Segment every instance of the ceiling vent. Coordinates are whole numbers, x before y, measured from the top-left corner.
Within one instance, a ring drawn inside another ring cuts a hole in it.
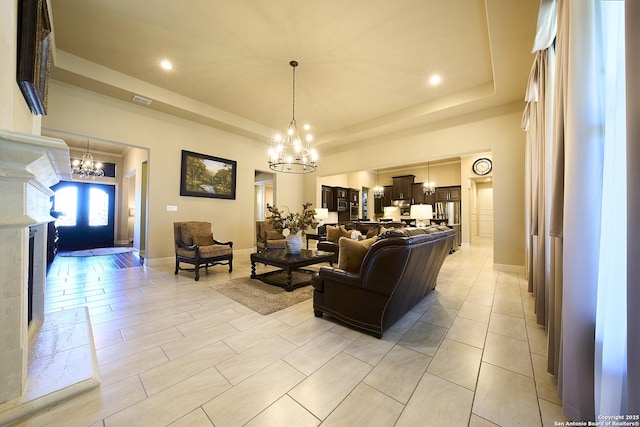
[[[138,95],[134,95],[131,101],[148,106],[152,103],[152,100]]]

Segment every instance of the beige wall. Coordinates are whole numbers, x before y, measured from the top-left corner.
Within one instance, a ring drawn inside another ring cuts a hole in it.
[[[52,80],[49,93],[50,112],[43,120],[43,126],[50,129],[95,137],[149,149],[148,167],[149,171],[148,214],[146,257],[150,263],[160,262],[164,257],[168,261],[174,254],[172,225],[174,221],[199,220],[212,222],[214,235],[218,240],[234,242],[234,250],[252,249],[254,240],[254,171],[266,169],[266,145],[260,141],[256,141],[154,111],[138,105],[117,100]],[[236,200],[185,197],[179,195],[181,153],[183,149],[220,157],[237,161]],[[275,204],[293,207],[302,205],[302,181],[298,176],[277,174],[274,184]],[[138,167],[139,161],[124,166],[127,171]],[[177,212],[167,211],[167,205],[178,206]]]
[[[380,186],[392,185],[394,176],[411,175],[415,175],[414,182],[418,183],[426,182],[428,177],[435,182],[437,187],[459,185],[461,184],[460,163],[448,163],[440,165],[429,165],[429,171],[426,166],[417,168],[413,167],[401,168],[391,172],[379,173]],[[411,161],[411,157],[407,157],[407,162]]]

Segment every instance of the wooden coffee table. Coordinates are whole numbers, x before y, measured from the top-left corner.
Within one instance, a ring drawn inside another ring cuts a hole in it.
[[[333,262],[335,259],[335,253],[313,250],[301,249],[300,254],[288,254],[286,250],[276,250],[253,253],[250,255],[251,265],[251,278],[260,280],[269,284],[282,287],[287,291],[291,291],[296,288],[307,285],[311,283],[311,272],[306,275],[305,279],[298,281],[293,281],[293,271],[308,271],[301,268],[303,267],[324,262]],[[256,263],[260,263],[281,268],[280,269],[257,275],[256,272]],[[279,281],[277,277],[285,275]]]

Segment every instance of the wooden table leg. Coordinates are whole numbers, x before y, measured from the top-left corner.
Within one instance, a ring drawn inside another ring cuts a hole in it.
[[[289,293],[290,292],[293,290],[292,283],[292,271],[291,267],[286,269],[287,273],[287,285],[286,289]]]
[[[250,276],[252,279],[256,277],[256,265],[255,261],[251,260],[251,276]]]

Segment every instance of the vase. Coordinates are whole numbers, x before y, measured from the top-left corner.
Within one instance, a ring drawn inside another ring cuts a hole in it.
[[[287,253],[292,254],[299,254],[302,247],[302,236],[300,232],[294,234],[290,234],[285,238],[285,242]]]

